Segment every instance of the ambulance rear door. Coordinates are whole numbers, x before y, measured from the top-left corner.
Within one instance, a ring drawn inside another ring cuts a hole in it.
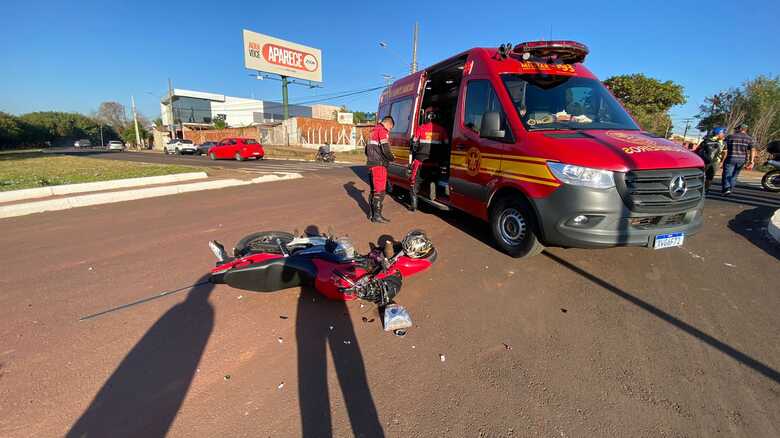
[[[396,82],[382,94],[381,101],[383,106],[385,99],[390,102],[389,107],[385,110],[386,114],[380,114],[379,122],[383,116],[389,115],[393,117],[395,124],[394,128],[390,131],[389,142],[395,158],[388,168],[389,177],[394,184],[408,187],[407,169],[410,162],[410,147],[411,141],[418,124],[422,90],[426,75],[426,71],[420,71]]]

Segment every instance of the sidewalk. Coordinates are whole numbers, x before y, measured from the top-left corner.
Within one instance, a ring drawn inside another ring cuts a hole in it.
[[[217,172],[217,176],[197,176],[198,182],[192,182],[195,176],[189,180],[176,181],[172,179],[163,181],[156,177],[108,181],[98,186],[94,183],[53,186],[49,195],[34,192],[34,196],[28,196],[0,202],[0,219],[52,211],[157,197],[197,191],[208,190],[302,178],[300,173],[277,172],[256,177],[238,172]],[[112,187],[109,183],[117,183]]]

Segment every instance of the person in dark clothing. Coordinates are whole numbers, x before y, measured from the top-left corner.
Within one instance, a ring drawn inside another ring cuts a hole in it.
[[[446,129],[437,123],[438,115],[434,107],[430,107],[425,110],[424,118],[426,122],[419,126],[413,138],[412,156],[413,160],[410,165],[409,173],[410,175],[410,204],[409,209],[414,212],[417,208],[417,200],[418,186],[420,182],[419,174],[422,163],[430,158],[434,149],[438,149],[444,144],[448,143],[448,135]]]
[[[370,136],[369,143],[366,148],[367,162],[371,175],[370,216],[370,220],[376,223],[389,222],[389,220],[382,215],[383,203],[386,194],[387,176],[387,167],[394,157],[389,145],[389,130],[393,128],[394,124],[394,119],[390,116],[385,116],[372,130]]]
[[[723,193],[724,197],[730,195],[735,185],[739,174],[743,167],[749,169],[753,167],[755,157],[754,144],[754,140],[747,133],[747,124],[741,124],[735,134],[729,135],[726,139],[726,155],[724,159],[722,177]]]
[[[717,127],[713,129],[712,134],[703,140],[696,150],[697,154],[701,157],[705,164],[705,191],[709,191],[709,189],[719,163],[720,155],[724,147],[723,139],[725,138],[725,128]]]

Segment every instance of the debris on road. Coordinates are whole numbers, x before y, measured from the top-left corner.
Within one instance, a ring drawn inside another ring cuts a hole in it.
[[[735,266],[736,268],[736,265],[729,263],[724,263],[725,266],[734,268]]]
[[[404,330],[410,328],[413,324],[410,316],[408,312],[403,306],[396,304],[388,304],[384,310],[384,330],[389,331]]]
[[[374,318],[370,318],[370,319],[364,316],[363,318],[362,316],[362,321],[365,323],[371,323],[375,321],[375,319]]]
[[[88,269],[89,271],[93,271],[95,269],[93,267],[89,267]]]
[[[239,300],[241,300],[243,297],[243,295],[240,295],[236,298]]]
[[[288,319],[288,316],[284,315],[280,315],[279,318],[284,320]]]
[[[230,380],[231,376],[232,375],[227,374],[225,375],[224,376],[224,380]]]
[[[446,356],[443,354],[438,355],[440,356],[440,360],[441,362],[445,362],[446,360]]]
[[[351,341],[349,340],[344,340],[343,343],[347,345],[351,344]]]
[[[563,313],[567,313],[568,310],[565,308],[560,308],[560,311]]]
[[[277,387],[277,389],[281,390],[284,386],[284,382],[281,382]]]
[[[283,339],[282,337],[278,337],[277,339],[278,343],[281,343],[279,344],[283,343]]]
[[[512,346],[506,343],[503,343],[505,349],[508,350],[512,350]]]

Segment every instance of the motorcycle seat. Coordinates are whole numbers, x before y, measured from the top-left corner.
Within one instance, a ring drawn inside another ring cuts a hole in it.
[[[306,285],[313,285],[316,274],[316,268],[310,259],[302,257],[292,257],[276,258],[253,264],[249,266],[228,271],[224,275],[224,282],[234,288],[260,292],[272,292],[288,288]]]

